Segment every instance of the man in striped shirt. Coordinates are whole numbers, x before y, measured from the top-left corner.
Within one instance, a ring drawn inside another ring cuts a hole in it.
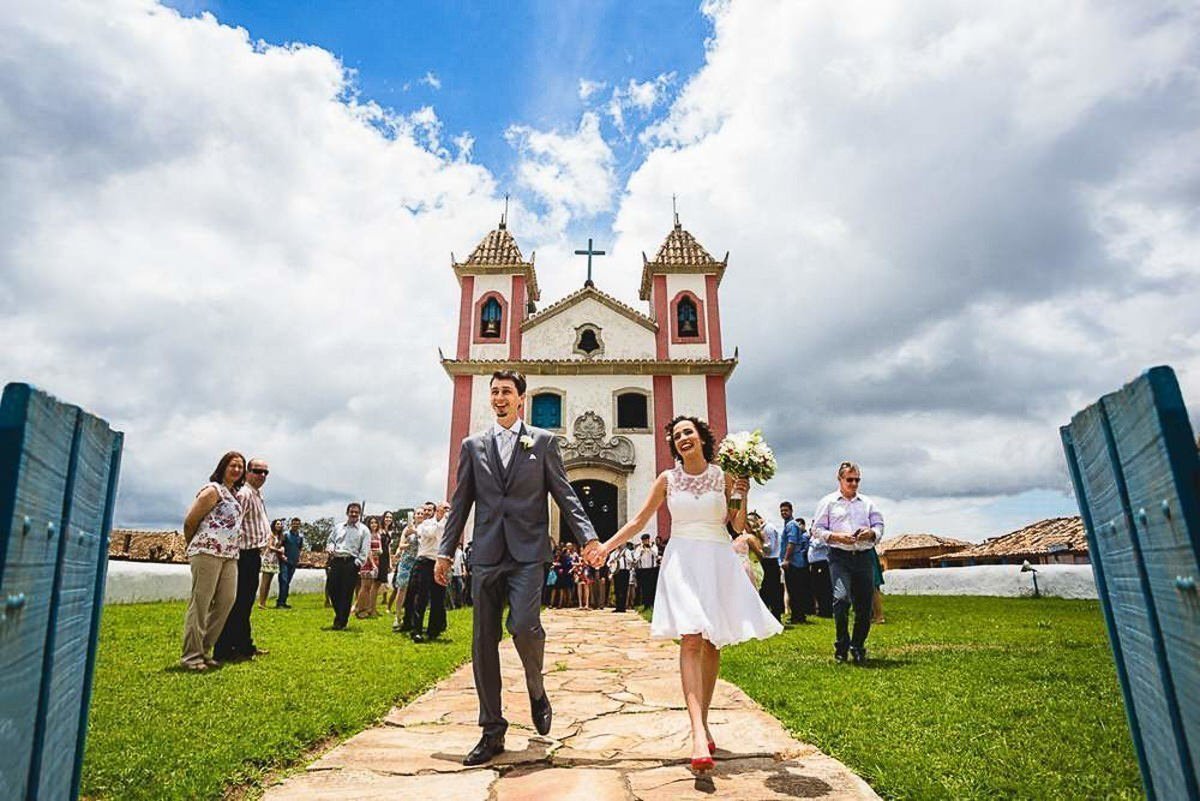
[[[249,461],[246,473],[246,481],[237,496],[243,515],[239,544],[238,574],[236,599],[223,630],[214,647],[214,658],[218,660],[243,659],[266,654],[267,650],[258,648],[253,641],[250,619],[258,587],[262,551],[269,543],[271,534],[270,521],[267,515],[261,489],[269,473],[269,467],[266,461],[256,458]]]

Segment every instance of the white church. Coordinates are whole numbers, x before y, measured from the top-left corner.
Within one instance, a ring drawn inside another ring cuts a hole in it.
[[[726,384],[738,361],[722,352],[719,288],[729,259],[716,261],[676,219],[674,226],[652,260],[644,256],[639,298],[647,304],[642,312],[597,289],[589,278],[583,288],[539,310],[540,295],[533,254],[527,262],[504,220],[480,242],[466,261],[451,263],[461,289],[456,355],[441,362],[453,382],[447,498],[453,493],[460,443],[464,437],[489,427],[495,419],[489,407],[489,378],[496,369],[516,369],[528,376],[525,422],[556,433],[570,479],[602,539],[607,539],[639,509],[656,475],[673,464],[664,428],[676,414],[693,414],[708,420],[718,441],[727,433]],[[574,539],[560,521],[556,504],[550,503],[551,537]],[[669,537],[669,519],[664,506],[647,531]]]

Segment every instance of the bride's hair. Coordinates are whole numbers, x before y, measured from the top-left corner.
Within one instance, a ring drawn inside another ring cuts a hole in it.
[[[707,423],[698,417],[681,415],[674,418],[666,427],[666,438],[669,444],[671,455],[677,461],[682,461],[682,457],[676,448],[673,436],[673,431],[676,425],[683,421],[690,421],[695,427],[702,444],[702,452],[706,462],[712,462],[714,458],[716,445],[715,439]]]

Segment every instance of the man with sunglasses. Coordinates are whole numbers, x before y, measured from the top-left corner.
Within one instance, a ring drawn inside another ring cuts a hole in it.
[[[250,620],[259,583],[262,550],[271,542],[271,523],[267,515],[261,489],[269,473],[268,462],[258,458],[249,460],[246,472],[246,482],[236,495],[244,513],[239,540],[239,555],[236,600],[214,649],[214,658],[221,661],[232,659],[246,659],[269,653],[257,647],[253,640]]]
[[[829,546],[830,571],[833,585],[833,609],[836,630],[835,659],[844,663],[849,655],[857,665],[866,662],[865,642],[869,633],[874,589],[874,567],[870,552],[883,535],[884,523],[882,515],[872,500],[858,493],[862,472],[854,462],[843,462],[838,469],[839,489],[821,499],[813,521],[812,538]],[[848,632],[849,610],[852,605],[854,613],[853,635]]]

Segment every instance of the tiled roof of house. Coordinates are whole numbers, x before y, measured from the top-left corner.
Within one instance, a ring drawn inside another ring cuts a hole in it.
[[[947,560],[968,561],[973,559],[1002,557],[1010,558],[1060,553],[1087,554],[1088,548],[1085,531],[1080,516],[1045,519],[993,539],[938,558]]]
[[[719,282],[724,272],[728,255],[724,261],[716,261],[689,231],[683,229],[677,218],[674,225],[652,261],[643,256],[644,262],[639,298],[649,301],[652,277],[656,273],[693,273],[716,274]]]
[[[661,246],[651,263],[659,265],[712,265],[718,263],[693,236],[677,222]]]
[[[904,534],[882,540],[877,547],[877,551],[884,553],[901,551],[943,547],[956,548],[970,547],[971,543],[965,541],[929,534],[919,533],[917,534]]]
[[[610,295],[597,289],[593,286],[585,286],[529,317],[522,324],[520,328],[524,331],[557,314],[569,307],[590,297],[637,323],[646,327],[652,331],[657,331],[658,326],[650,317]]]
[[[503,266],[524,265],[525,261],[517,243],[503,223],[500,227],[488,233],[468,258],[465,264],[475,266],[492,265]]]

